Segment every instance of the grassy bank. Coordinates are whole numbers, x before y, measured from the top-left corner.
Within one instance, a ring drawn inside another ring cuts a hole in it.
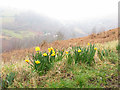
[[[5,64],[2,64],[2,79],[3,81],[2,86],[5,88],[49,88],[109,88],[118,87],[118,49],[117,44],[118,46],[118,41],[111,41],[113,42],[109,42],[102,44],[95,44],[95,46],[93,47],[97,48],[94,55],[94,51],[95,50],[91,50],[91,51],[87,53],[83,47],[73,47],[66,49],[68,50],[63,51],[63,58],[56,61],[56,58],[52,66],[45,74],[41,75],[39,75],[39,73],[32,69],[30,65],[23,60],[17,60],[17,62],[9,62]],[[75,52],[76,49],[78,51],[80,48],[81,52]],[[89,56],[92,54],[89,53],[93,53],[92,55],[94,56],[93,58]],[[83,54],[85,58],[81,57]],[[68,55],[66,52],[64,51],[68,51]],[[85,53],[82,54],[83,50]],[[91,60],[91,62],[89,61],[87,60]],[[82,53],[79,55],[77,54]],[[43,58],[44,60],[44,57],[40,57]],[[87,45],[86,48],[88,47]],[[30,58],[25,58],[28,59]]]

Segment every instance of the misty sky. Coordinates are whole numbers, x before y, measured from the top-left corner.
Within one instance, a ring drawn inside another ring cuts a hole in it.
[[[118,1],[120,0],[0,0],[0,7],[9,8],[14,8],[19,9],[24,11],[27,10],[31,10],[35,12],[40,13],[40,14],[48,16],[52,18],[57,19],[61,21],[72,20],[82,20],[91,18],[95,17],[93,18],[99,18],[103,17],[110,16],[110,15],[114,17],[115,16],[117,15],[118,9]]]

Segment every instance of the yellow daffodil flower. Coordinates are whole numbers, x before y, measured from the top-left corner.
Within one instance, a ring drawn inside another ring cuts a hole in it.
[[[46,52],[45,54],[44,52],[43,56],[47,56]]]
[[[24,61],[28,63],[29,61],[30,60],[26,60]]]
[[[90,44],[91,43],[88,43],[88,47]]]
[[[97,48],[94,48],[94,50],[97,50]]]
[[[78,50],[79,54],[81,51],[82,50]]]
[[[48,48],[48,52],[51,52],[51,48]]]
[[[55,53],[52,53],[51,56],[55,56]]]
[[[68,51],[64,52],[67,54],[68,54]]]
[[[51,52],[55,54],[55,51],[54,50]]]
[[[34,62],[37,64],[39,64],[41,62],[37,60],[37,61]]]
[[[36,47],[35,49],[36,51],[40,51],[40,47]]]
[[[49,49],[54,50],[52,47]]]

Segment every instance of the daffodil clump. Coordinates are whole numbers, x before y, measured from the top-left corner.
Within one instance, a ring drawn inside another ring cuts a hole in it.
[[[96,45],[93,45],[89,43],[88,42],[88,47],[83,47],[82,49],[79,45],[79,47],[72,47],[72,49],[73,53],[71,53],[67,51],[66,52],[67,56],[68,54],[67,60],[68,58],[68,64],[70,64],[75,63],[75,64],[79,63],[83,62],[81,63],[86,63],[90,65],[94,62],[96,62],[94,60],[94,56],[97,49],[95,46]]]
[[[88,47],[82,48],[80,46],[78,47],[73,48],[75,49],[71,48],[73,49],[67,51],[66,50],[64,54],[64,49],[60,50],[53,49],[53,47],[48,48],[48,52],[41,53],[43,52],[40,51],[40,47],[36,47],[35,49],[36,53],[32,55],[32,58],[28,60],[28,59],[24,61],[27,62],[32,68],[32,69],[39,73],[40,75],[44,74],[53,66],[54,62],[56,62],[63,59],[63,58],[65,55],[68,63],[69,64],[71,64],[75,62],[75,64],[82,62],[82,63],[86,63],[90,65],[94,62],[94,56],[97,49],[97,48],[93,46],[95,45],[93,45],[89,43],[88,42]]]
[[[53,47],[48,48],[48,52],[41,53],[43,52],[40,51],[40,47],[35,47],[35,49],[36,53],[32,55],[32,58],[28,60],[28,59],[24,61],[26,62],[31,66],[33,70],[37,72],[41,75],[44,74],[53,66],[54,62],[60,60],[60,58],[63,59],[61,58],[63,54],[63,52],[60,52],[60,51],[56,53],[56,50],[52,48]],[[62,54],[59,54],[60,53]]]

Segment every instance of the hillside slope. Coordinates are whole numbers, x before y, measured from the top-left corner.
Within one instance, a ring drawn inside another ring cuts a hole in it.
[[[96,34],[92,34],[88,36],[80,38],[76,38],[67,40],[57,41],[50,43],[43,42],[41,45],[39,45],[41,49],[41,51],[45,50],[43,51],[47,50],[47,48],[52,46],[54,48],[61,49],[65,48],[64,49],[69,47],[82,45],[86,45],[88,42],[93,44],[94,43],[102,43],[110,41],[117,40],[118,38],[118,28],[114,29],[107,31]],[[32,54],[34,51],[34,46],[33,48],[20,50],[15,50],[8,52],[2,54],[2,59],[4,62],[5,63],[7,61],[12,60],[17,61],[15,60],[20,60],[25,59],[25,58],[28,54]]]
[[[91,43],[102,43],[110,41],[117,40],[118,38],[118,28],[114,29],[107,31],[96,34],[92,34],[88,36],[80,38],[68,39],[70,40],[57,41],[52,43],[51,46],[55,46],[53,47],[57,48],[57,46],[64,47],[66,47],[78,45],[84,45],[88,43],[88,42]]]

